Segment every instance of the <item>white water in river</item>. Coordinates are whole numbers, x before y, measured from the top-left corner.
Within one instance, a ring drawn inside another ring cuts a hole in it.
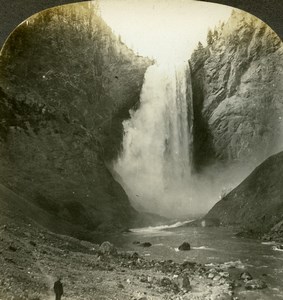
[[[192,195],[191,188],[191,170],[190,147],[192,140],[192,93],[188,65],[179,65],[180,66],[156,65],[150,66],[146,72],[140,99],[140,108],[136,111],[131,111],[131,118],[123,123],[124,128],[123,151],[114,166],[114,170],[119,174],[121,183],[128,194],[133,204],[138,208],[143,208],[148,211],[169,216],[190,212],[190,203]]]

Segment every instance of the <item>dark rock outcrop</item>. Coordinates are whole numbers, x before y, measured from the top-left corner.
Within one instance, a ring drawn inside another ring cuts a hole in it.
[[[135,210],[131,208],[126,194],[108,170],[105,162],[114,158],[120,147],[123,133],[122,121],[129,117],[129,109],[137,105],[145,71],[152,62],[145,58],[137,56],[118,39],[100,17],[95,14],[91,3],[83,3],[54,8],[40,13],[30,18],[15,29],[6,42],[1,52],[0,61],[0,112],[1,116],[0,133],[0,182],[12,191],[52,215],[56,221],[69,222],[89,230],[115,230],[127,227],[131,219],[137,216]],[[40,217],[35,219],[40,222]]]
[[[258,19],[242,11],[234,10],[229,20],[214,30],[209,32],[207,40],[208,44],[205,48],[200,44],[193,54],[190,60],[192,75],[194,106],[194,147],[193,152],[195,169],[199,170],[204,166],[217,162],[228,164],[235,163],[250,164],[253,168],[273,153],[280,151],[282,145],[283,79],[283,49],[281,40],[268,26]]]
[[[280,228],[282,228],[283,202],[283,188],[282,184],[283,180],[283,152],[281,152],[272,156],[265,161],[258,167],[238,186],[217,203],[207,214],[205,218],[218,218],[223,225],[235,225],[240,227],[244,230],[255,235],[266,233],[271,230],[275,235],[275,232],[280,235]],[[275,226],[278,222],[279,224]]]
[[[184,242],[177,248],[181,251],[187,251],[191,249],[190,246],[191,245],[187,242]]]
[[[142,247],[147,248],[152,246],[153,245],[149,242],[145,242],[138,244]]]
[[[281,220],[281,221],[274,225],[268,233],[263,238],[267,240],[277,240],[281,242],[283,242],[283,220]],[[280,246],[282,245],[277,245],[277,249],[283,249],[283,247]]]

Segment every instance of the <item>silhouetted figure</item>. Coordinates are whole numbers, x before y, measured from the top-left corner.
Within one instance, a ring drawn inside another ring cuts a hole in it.
[[[54,288],[55,296],[56,294],[55,300],[60,300],[62,295],[63,295],[63,284],[61,282],[61,278],[59,278],[54,284]]]

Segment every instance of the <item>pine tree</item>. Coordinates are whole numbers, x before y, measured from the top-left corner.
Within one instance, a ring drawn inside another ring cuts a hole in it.
[[[203,50],[204,48],[201,42],[200,43],[199,41],[197,50]]]
[[[210,29],[208,30],[207,39],[207,43],[209,46],[212,45],[213,41],[213,37],[212,30]]]
[[[214,41],[218,39],[218,32],[216,28],[215,27],[213,34],[213,39]]]

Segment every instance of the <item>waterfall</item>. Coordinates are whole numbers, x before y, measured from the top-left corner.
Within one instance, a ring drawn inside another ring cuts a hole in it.
[[[189,211],[190,201],[192,194],[190,190],[191,180],[191,170],[190,147],[192,140],[192,95],[188,65],[176,66],[160,65],[156,64],[147,68],[140,98],[140,107],[135,111],[130,111],[130,119],[123,122],[124,131],[123,150],[120,156],[114,164],[114,169],[120,176],[120,181],[132,202],[136,208],[142,208],[148,211],[165,215],[171,215],[184,213],[184,209]]]

